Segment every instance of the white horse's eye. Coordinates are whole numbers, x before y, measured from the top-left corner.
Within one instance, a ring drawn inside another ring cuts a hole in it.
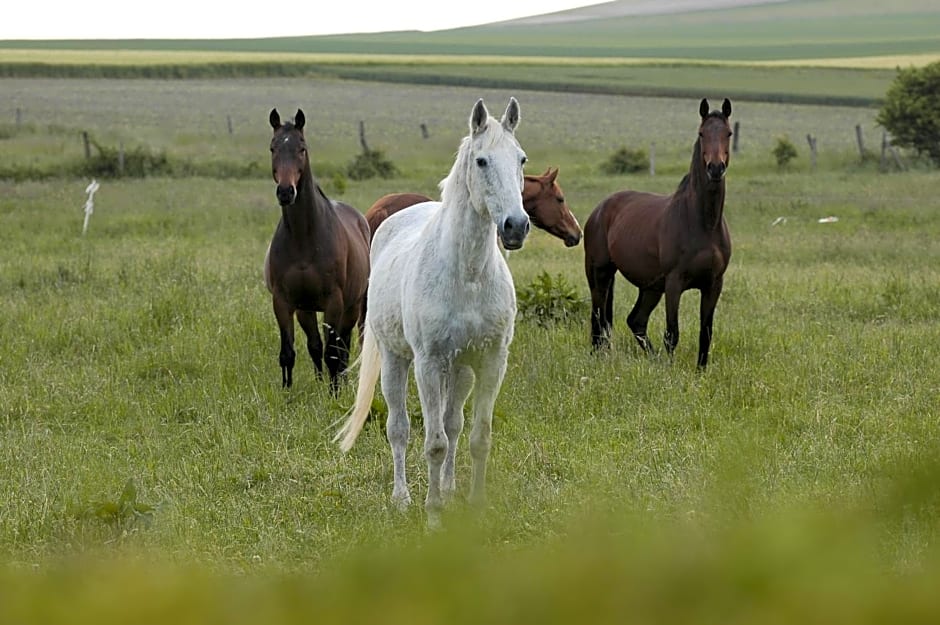
[[[476,162],[477,166],[482,167],[480,168],[485,168],[488,164],[486,159],[482,157],[477,157]]]

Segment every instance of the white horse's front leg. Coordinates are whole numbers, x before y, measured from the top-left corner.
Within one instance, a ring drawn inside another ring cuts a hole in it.
[[[428,491],[425,505],[429,526],[437,528],[440,524],[440,512],[443,507],[441,488],[442,467],[447,452],[448,442],[443,425],[443,415],[449,392],[453,387],[453,363],[445,360],[418,356],[415,361],[415,375],[422,408],[425,431],[425,442],[424,449],[428,467]]]
[[[387,350],[383,350],[381,380],[382,392],[388,406],[387,429],[387,437],[392,451],[394,474],[392,501],[402,511],[410,505],[411,499],[406,479],[405,458],[410,435],[410,422],[406,408],[408,360],[391,353]]]
[[[492,351],[489,357],[483,359],[480,366],[476,370],[476,382],[473,401],[473,424],[470,436],[470,452],[472,460],[472,479],[469,500],[476,505],[482,505],[486,498],[486,466],[491,444],[492,419],[495,403],[506,369],[508,350],[504,347]]]
[[[442,491],[445,499],[451,499],[456,491],[455,470],[455,459],[457,451],[459,437],[464,423],[463,409],[474,382],[473,370],[467,366],[458,366],[455,378],[455,386],[449,396],[444,416],[444,427],[448,443],[447,455],[444,460],[442,482]]]

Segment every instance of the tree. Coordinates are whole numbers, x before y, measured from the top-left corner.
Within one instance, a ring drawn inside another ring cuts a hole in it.
[[[885,102],[878,115],[877,122],[890,132],[896,145],[914,149],[918,154],[927,156],[940,167],[940,62],[936,62],[920,68],[912,67],[898,70],[898,74],[887,92]]]

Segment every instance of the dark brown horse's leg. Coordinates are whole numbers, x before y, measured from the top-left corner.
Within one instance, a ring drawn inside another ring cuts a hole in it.
[[[723,278],[719,277],[710,288],[701,290],[700,321],[699,348],[697,364],[700,369],[705,369],[707,366],[710,346],[712,335],[712,329],[715,309],[722,290],[723,282]]]
[[[295,361],[295,352],[293,346],[294,337],[293,310],[289,303],[275,296],[273,300],[274,313],[279,327],[281,344],[279,357],[279,361],[282,372],[282,387],[289,388],[292,384],[292,371]]]
[[[591,329],[592,349],[596,350],[600,348],[609,346],[612,326],[614,287],[616,275],[616,268],[611,264],[599,267],[591,266],[589,260],[586,264],[586,272],[592,300]]]
[[[307,338],[307,346],[308,352],[313,362],[316,372],[318,378],[322,378],[323,345],[320,337],[317,318],[315,311],[309,311],[297,310],[297,316],[298,320]]]
[[[635,304],[627,318],[627,324],[641,348],[648,354],[652,355],[654,350],[651,342],[647,334],[649,318],[662,297],[663,293],[659,291],[647,290],[640,289],[639,293]]]
[[[666,312],[666,329],[664,335],[664,345],[668,354],[672,356],[679,341],[679,307],[683,286],[678,277],[674,275],[671,275],[666,277],[665,288]]]
[[[327,369],[329,374],[331,391],[335,394],[338,390],[341,377],[347,368],[352,331],[358,320],[360,310],[358,305],[351,311],[346,311],[345,315],[336,319],[334,323],[330,323],[325,317],[325,358]],[[332,314],[328,319],[333,319]]]

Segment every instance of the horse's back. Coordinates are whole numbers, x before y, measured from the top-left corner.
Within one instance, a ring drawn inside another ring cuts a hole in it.
[[[380,197],[366,212],[365,217],[368,223],[370,230],[370,236],[373,237],[379,226],[389,217],[404,209],[416,204],[424,202],[431,201],[431,198],[421,194],[409,193],[393,193]]]
[[[610,195],[599,203],[589,216],[584,228],[584,241],[586,261],[589,265],[598,266],[613,264],[630,281],[639,285],[654,279],[659,273],[660,228],[662,220],[672,196],[632,190],[624,190]]]

